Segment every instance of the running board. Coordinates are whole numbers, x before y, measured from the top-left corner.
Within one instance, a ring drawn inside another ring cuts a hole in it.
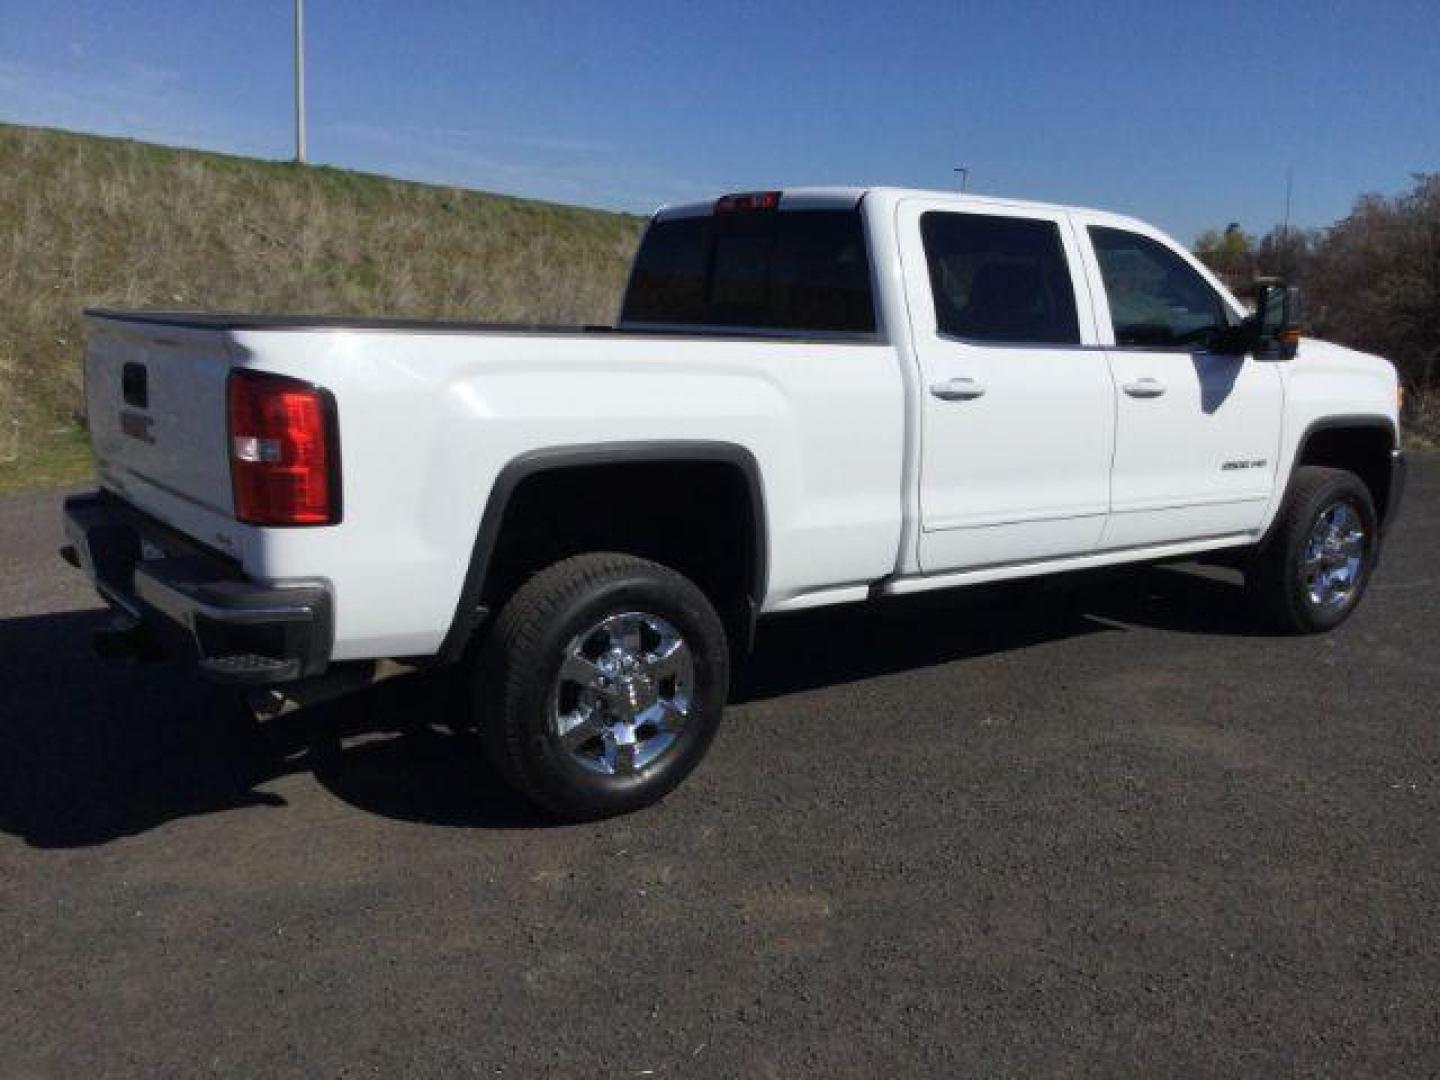
[[[1176,543],[1116,549],[1076,556],[988,566],[934,574],[887,578],[875,586],[871,595],[903,595],[939,589],[1088,569],[1127,563],[1143,563],[1182,558],[1220,549],[1245,546],[1256,542],[1257,535],[1247,532]]]

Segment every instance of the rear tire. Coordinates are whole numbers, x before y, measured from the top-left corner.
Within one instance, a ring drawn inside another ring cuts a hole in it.
[[[1306,465],[1296,471],[1270,535],[1245,570],[1246,590],[1252,607],[1265,626],[1283,633],[1306,634],[1328,631],[1339,625],[1354,611],[1365,591],[1379,551],[1378,520],[1368,488],[1356,475],[1343,470]]]
[[[482,741],[492,762],[515,791],[555,815],[570,820],[591,820],[629,812],[656,802],[684,780],[704,756],[718,728],[728,688],[729,653],[722,623],[706,596],[688,579],[661,565],[627,555],[606,553],[571,557],[534,575],[506,604],[485,644],[476,692]]]

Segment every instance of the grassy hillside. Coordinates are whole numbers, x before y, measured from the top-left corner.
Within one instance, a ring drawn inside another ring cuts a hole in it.
[[[612,318],[641,222],[638,218],[398,181],[322,167],[304,167],[0,124],[0,491],[35,482],[62,482],[84,474],[87,457],[74,420],[80,402],[81,308],[94,305],[604,323]]]

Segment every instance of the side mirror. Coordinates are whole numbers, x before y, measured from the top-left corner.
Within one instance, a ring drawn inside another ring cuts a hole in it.
[[[1280,282],[1267,282],[1259,285],[1256,296],[1255,324],[1257,340],[1257,352],[1272,355],[1281,360],[1289,361],[1295,357],[1299,345],[1301,313],[1299,289]]]
[[[1298,349],[1301,315],[1298,289],[1273,279],[1261,280],[1255,284],[1255,311],[1238,325],[1219,329],[1211,340],[1210,349],[1218,354],[1241,356],[1252,353],[1261,358],[1286,361],[1293,359]]]

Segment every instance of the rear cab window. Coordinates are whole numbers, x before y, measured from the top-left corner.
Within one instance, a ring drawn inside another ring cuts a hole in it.
[[[869,256],[860,210],[856,209],[766,209],[658,219],[645,231],[620,316],[621,327],[706,328],[817,334],[874,334],[876,321]]]

